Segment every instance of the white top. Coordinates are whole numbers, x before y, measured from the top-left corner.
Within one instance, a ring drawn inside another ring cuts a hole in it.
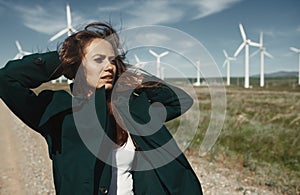
[[[108,195],[133,195],[133,180],[131,171],[133,163],[135,152],[135,147],[131,137],[129,133],[128,135],[128,139],[126,143],[122,146],[112,151],[112,175],[110,187]]]

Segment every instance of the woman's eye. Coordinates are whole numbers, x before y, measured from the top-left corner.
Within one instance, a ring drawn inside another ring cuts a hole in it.
[[[96,61],[98,63],[102,63],[103,59],[102,61],[102,58],[97,58],[93,60]]]

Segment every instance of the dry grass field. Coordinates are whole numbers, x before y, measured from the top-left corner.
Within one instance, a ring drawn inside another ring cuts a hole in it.
[[[296,83],[297,80],[285,82],[283,78],[279,80],[269,80],[267,88],[261,88],[257,86],[249,89],[245,89],[240,86],[234,86],[226,87],[226,94],[227,102],[226,117],[223,128],[219,137],[213,148],[209,153],[209,160],[212,162],[221,162],[231,168],[240,167],[238,171],[253,175],[251,181],[254,185],[263,186],[267,186],[276,193],[289,194],[300,194],[300,112],[300,87],[295,84],[289,86],[286,84]],[[199,101],[200,110],[202,114],[202,122],[199,126],[198,132],[190,146],[190,150],[196,150],[199,146],[202,140],[210,118],[210,96],[208,90],[204,87],[196,89]]]

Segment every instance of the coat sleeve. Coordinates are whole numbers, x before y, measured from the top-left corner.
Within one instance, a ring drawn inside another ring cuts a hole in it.
[[[53,91],[47,90],[41,92],[40,94],[36,95],[31,89],[37,87],[43,83],[47,82],[53,79],[58,78],[61,74],[60,61],[57,52],[49,52],[41,54],[34,54],[26,56],[22,59],[9,61],[0,71],[0,97],[14,114],[18,117],[30,127],[35,130],[39,132],[38,125],[41,117],[47,106],[51,100],[53,95]]]
[[[166,109],[167,113],[166,121],[172,120],[173,119],[181,115],[187,111],[192,105],[193,103],[193,99],[183,90],[178,87],[176,87],[165,82],[161,82],[158,86],[143,89],[143,90],[146,94],[150,102],[151,103],[158,102],[162,104],[163,104]]]

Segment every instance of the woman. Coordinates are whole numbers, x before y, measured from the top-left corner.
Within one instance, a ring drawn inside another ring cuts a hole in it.
[[[110,25],[103,23],[93,23],[86,26],[85,29],[70,36],[64,41],[59,52],[50,52],[26,56],[20,60],[9,61],[0,71],[0,97],[15,114],[30,127],[41,134],[47,141],[49,152],[53,167],[53,174],[56,193],[65,195],[72,194],[86,195],[93,194],[156,194],[202,194],[201,186],[194,172],[188,162],[175,143],[172,144],[174,151],[181,153],[175,156],[172,152],[163,153],[173,157],[170,161],[159,166],[155,165],[155,157],[142,152],[159,148],[173,139],[165,126],[161,126],[158,130],[152,133],[144,134],[145,130],[134,124],[146,124],[152,119],[148,112],[152,103],[159,102],[166,108],[165,122],[182,114],[191,106],[192,100],[185,92],[162,81],[156,83],[151,76],[128,74],[127,66],[124,62],[126,56],[120,52],[119,40],[115,31]],[[62,75],[75,81],[71,89],[71,94],[62,90],[57,91],[45,90],[36,95],[30,89],[57,78]],[[118,99],[115,104],[113,96],[121,97],[132,85],[134,89],[129,98],[129,104],[130,114],[125,114],[117,107],[122,107]],[[82,133],[87,135],[97,150],[97,155],[93,152],[83,137]],[[96,119],[89,116],[90,109],[89,105],[93,105],[96,110]],[[93,136],[95,132],[90,133],[90,129],[105,132],[98,136]],[[98,119],[100,125],[97,129],[91,124]],[[160,116],[161,112],[155,115]]]

